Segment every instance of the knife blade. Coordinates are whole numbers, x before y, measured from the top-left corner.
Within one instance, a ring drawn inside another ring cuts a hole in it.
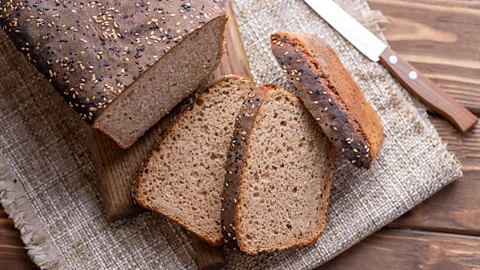
[[[418,98],[431,109],[441,115],[452,123],[457,129],[463,133],[469,130],[478,122],[478,118],[467,109],[442,90],[423,74],[403,59],[395,52],[361,24],[352,17],[332,0],[304,0],[308,5],[338,32],[362,53],[372,61],[380,61],[399,82],[412,94]]]
[[[326,21],[351,43],[361,52],[371,60],[376,62],[379,61],[379,56],[388,46],[358,22],[339,6],[330,0],[305,0],[306,3],[314,10]]]

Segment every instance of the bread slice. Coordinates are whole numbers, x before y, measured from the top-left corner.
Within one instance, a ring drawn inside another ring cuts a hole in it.
[[[273,54],[288,77],[291,81],[291,91],[301,99],[331,141],[354,166],[361,168],[370,168],[372,162],[380,150],[384,135],[381,120],[371,106],[366,101],[359,87],[345,68],[331,47],[316,35],[283,32],[271,35],[271,47]]]
[[[227,162],[225,184],[222,196],[222,230],[224,242],[245,252],[251,254],[281,250],[313,243],[319,238],[325,227],[331,185],[333,177],[335,161],[335,150],[306,108],[297,97],[271,84],[255,89],[245,101],[236,123]]]
[[[223,244],[220,226],[221,193],[225,175],[225,162],[235,118],[244,98],[254,87],[248,79],[233,76],[220,81],[209,87],[207,91],[199,95],[192,107],[180,114],[166,131],[145,163],[134,183],[133,194],[134,201],[141,206],[167,216],[195,234],[202,239],[212,245],[217,246]]]
[[[227,17],[222,7],[212,0],[177,1],[133,1],[129,0],[107,1],[13,1],[0,1],[0,24],[15,45],[49,81],[86,123],[107,134],[123,148],[129,147],[182,100],[197,89],[201,81],[207,78],[216,68],[224,51],[224,33]]]

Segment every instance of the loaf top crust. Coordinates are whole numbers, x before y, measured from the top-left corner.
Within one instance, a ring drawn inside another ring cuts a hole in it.
[[[92,124],[96,118],[123,90],[134,82],[150,67],[187,36],[210,21],[221,16],[226,16],[224,10],[216,3],[220,0],[164,1],[98,0],[77,1],[67,0],[0,0],[0,25],[15,45],[53,85],[88,124]]]
[[[291,87],[290,91],[301,99],[331,141],[353,165],[359,168],[370,168],[373,160],[380,150],[384,136],[381,120],[371,106],[366,100],[361,90],[350,74],[343,65],[337,55],[329,45],[316,35],[283,32],[271,35],[271,49],[280,65],[290,80]]]

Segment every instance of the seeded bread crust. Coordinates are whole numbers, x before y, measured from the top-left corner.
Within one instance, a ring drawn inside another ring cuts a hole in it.
[[[383,141],[383,128],[380,119],[373,109],[366,101],[360,89],[329,45],[315,35],[282,32],[271,35],[271,49],[276,59],[291,81],[291,91],[301,99],[331,141],[353,165],[359,168],[369,168],[380,149]]]
[[[103,110],[117,98],[125,89],[131,85],[147,70],[185,38],[209,22],[220,18],[227,19],[223,9],[217,4],[218,0],[174,1],[84,1],[34,1],[6,0],[0,2],[0,25],[16,46],[53,85],[64,98],[81,116],[86,123],[92,125]]]
[[[241,77],[234,75],[227,75],[220,79],[219,79],[209,85],[206,90],[198,94],[198,95],[184,111],[177,115],[175,119],[171,122],[169,126],[162,135],[159,139],[155,145],[156,145],[149,154],[143,163],[133,183],[132,190],[132,196],[134,203],[142,207],[164,215],[162,212],[161,210],[151,206],[147,204],[144,197],[141,192],[141,178],[145,173],[145,169],[149,168],[149,158],[154,152],[159,151],[159,145],[167,138],[171,135],[176,127],[176,122],[187,114],[192,110],[195,105],[195,100],[202,100],[204,96],[209,94],[209,88],[223,81],[234,80],[241,80],[247,82],[253,86],[249,79]],[[181,220],[169,215],[165,215],[166,216],[195,235],[204,241],[213,246],[221,246],[223,243],[223,236],[215,239],[211,238],[207,238],[205,235],[201,235],[194,232],[195,231]]]
[[[244,101],[238,117],[235,122],[235,127],[233,133],[232,139],[227,157],[225,183],[222,195],[222,214],[221,223],[224,242],[228,246],[235,249],[238,247],[236,231],[236,203],[238,199],[238,195],[239,185],[246,162],[244,158],[247,154],[248,146],[248,138],[251,132],[257,114],[261,107],[263,100],[269,89],[265,87],[256,87]]]
[[[251,250],[240,241],[237,237],[237,230],[241,232],[241,229],[237,227],[240,216],[237,210],[237,205],[243,200],[243,195],[240,191],[243,182],[245,181],[243,173],[248,162],[245,158],[249,152],[249,143],[252,131],[258,121],[258,116],[265,98],[274,91],[284,91],[277,86],[270,84],[266,84],[261,87],[257,87],[245,100],[235,124],[232,140],[227,158],[225,184],[222,195],[222,217],[221,221],[223,238],[224,243],[229,247],[235,250],[238,248],[242,251],[252,255],[258,254],[257,250]],[[328,210],[331,186],[333,182],[333,177],[335,169],[335,148],[330,144],[328,163],[330,168],[325,188],[325,199],[323,213],[326,217]],[[305,246],[315,243],[324,231],[326,223],[326,218],[322,224],[318,234],[309,241],[301,242],[296,243],[293,247],[273,248],[261,251],[263,252],[272,252],[300,246]],[[298,98],[293,95],[287,93],[293,99]]]

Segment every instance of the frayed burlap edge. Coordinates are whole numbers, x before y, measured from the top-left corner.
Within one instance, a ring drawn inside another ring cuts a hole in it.
[[[58,250],[52,241],[50,236],[39,218],[24,189],[20,183],[22,181],[17,181],[17,177],[2,154],[0,154],[0,202],[9,216],[14,222],[16,228],[20,230],[21,237],[26,247],[28,253],[34,263],[42,269],[61,269],[63,265],[63,261]]]

